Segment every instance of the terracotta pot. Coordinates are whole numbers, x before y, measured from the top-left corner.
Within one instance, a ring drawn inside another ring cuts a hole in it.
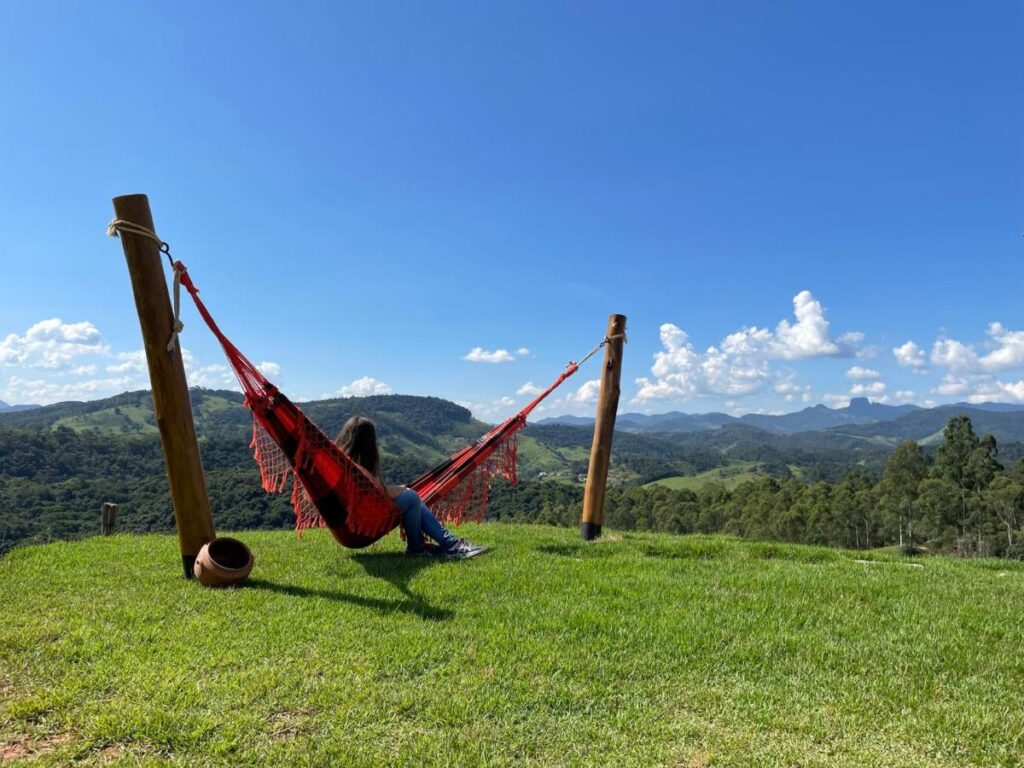
[[[254,561],[253,555],[245,544],[236,539],[225,537],[214,539],[202,547],[196,559],[193,570],[196,579],[203,585],[213,587],[231,586],[243,582],[250,574]]]

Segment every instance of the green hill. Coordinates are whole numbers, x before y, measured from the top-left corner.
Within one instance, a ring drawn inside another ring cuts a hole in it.
[[[100,505],[107,500],[121,504],[120,528],[134,532],[167,531],[172,529],[172,515],[150,392],[139,390],[92,402],[66,402],[26,411],[0,414],[0,553],[20,542],[66,538],[94,531]],[[354,414],[367,415],[377,423],[386,475],[394,482],[408,482],[483,434],[489,426],[473,418],[469,410],[440,398],[390,395],[303,402],[302,408],[330,436],[336,435],[345,421]],[[288,498],[264,494],[250,453],[251,419],[238,392],[194,389],[189,392],[216,522],[226,528],[281,528],[292,521]],[[592,431],[584,427],[530,427],[520,438],[519,478],[527,483],[540,480],[582,490],[581,478],[586,475]],[[614,485],[701,471],[725,462],[718,455],[699,446],[680,446],[658,436],[620,434],[616,439],[610,481]],[[571,503],[559,489],[532,496],[540,506],[555,499]]]
[[[472,561],[439,562],[401,557],[396,536],[366,552],[343,551],[320,531],[299,539],[284,531],[240,534],[253,548],[257,564],[249,586],[229,591],[206,590],[179,578],[176,541],[172,536],[116,537],[17,549],[0,561],[4,621],[0,623],[0,752],[35,765],[270,766],[756,766],[1019,766],[1024,752],[1019,703],[1024,695],[1024,568],[1018,563],[927,558],[912,564],[882,556],[786,545],[747,543],[720,537],[677,537],[631,534],[585,545],[570,531],[545,527],[489,525],[462,530],[495,550]]]
[[[894,438],[876,434],[844,434],[825,431],[778,435],[746,424],[730,423],[705,432],[649,433],[615,432],[605,507],[606,522],[615,528],[681,533],[728,533],[762,539],[868,548],[900,541],[901,521],[877,483]],[[167,532],[174,527],[149,392],[136,392],[89,403],[65,403],[0,416],[0,554],[20,543],[69,538],[96,532],[100,505],[108,500],[120,504],[118,529],[130,532]],[[488,427],[463,407],[437,398],[389,395],[304,402],[303,409],[332,436],[352,414],[368,415],[378,423],[386,478],[406,483],[481,435]],[[287,496],[264,494],[249,449],[252,422],[237,393],[194,389],[191,394],[214,518],[221,530],[289,528],[293,519]],[[582,425],[530,425],[520,437],[519,488],[512,489],[497,482],[490,496],[488,519],[578,526],[593,430]],[[942,485],[913,511],[915,535],[940,550],[964,549],[965,530],[946,514],[948,486]],[[996,506],[997,499],[973,494],[970,534],[980,552],[1018,557],[1022,556]],[[1016,463],[1023,454],[1021,443],[999,444],[998,456],[1008,476],[1024,478]],[[1002,418],[1012,425],[1020,413],[983,411],[986,427]],[[888,424],[922,417],[918,411]],[[937,447],[932,439],[925,452],[933,456]]]
[[[1024,411],[996,411],[961,405],[951,405],[916,411],[895,420],[868,425],[856,425],[831,429],[830,434],[868,438],[880,438],[892,446],[903,440],[911,439],[933,444],[952,416],[968,416],[979,434],[992,433],[1000,443],[1024,442]]]

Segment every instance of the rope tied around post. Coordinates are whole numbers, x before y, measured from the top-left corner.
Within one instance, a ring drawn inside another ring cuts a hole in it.
[[[178,337],[185,327],[180,318],[180,289],[181,277],[187,270],[181,261],[175,261],[171,256],[169,244],[161,239],[154,231],[135,223],[115,218],[109,224],[107,228],[108,237],[119,238],[122,233],[127,233],[148,238],[156,243],[160,252],[166,255],[171,268],[174,274],[173,283],[173,316],[172,333],[166,347],[168,353],[173,352],[178,343]]]
[[[163,266],[161,254],[173,265],[169,246],[157,236],[148,198],[143,194],[117,196],[113,200],[113,220],[106,229],[108,234],[121,240],[136,307],[152,392],[153,406],[160,438],[184,575],[190,579],[195,577],[195,563],[203,548],[217,536],[197,439],[187,380],[180,351],[169,353],[165,350],[173,327],[173,310],[169,294],[169,277]],[[187,289],[187,273],[182,281]]]

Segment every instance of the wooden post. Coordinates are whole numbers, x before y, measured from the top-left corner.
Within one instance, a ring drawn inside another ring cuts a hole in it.
[[[624,315],[612,314],[609,319],[606,338],[611,340],[605,345],[604,358],[591,454],[586,482],[581,529],[581,536],[585,541],[600,538],[603,521],[605,496],[615,421],[620,393],[621,364],[625,339],[626,319]]]
[[[161,260],[162,254],[156,242],[144,236],[122,231],[120,235],[132,284],[152,386],[154,411],[161,438],[185,577],[191,579],[195,560],[202,546],[216,537],[193,420],[180,344],[167,351],[173,328],[173,316]],[[155,231],[147,196],[138,194],[113,198],[115,217]]]
[[[116,524],[117,504],[107,502],[102,505],[101,512],[101,536],[108,536],[113,534]]]

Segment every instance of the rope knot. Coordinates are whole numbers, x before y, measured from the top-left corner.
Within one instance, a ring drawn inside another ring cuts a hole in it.
[[[173,328],[171,336],[167,346],[167,352],[173,352],[175,347],[178,343],[178,335],[184,330],[184,325],[180,318],[180,294],[181,278],[187,271],[185,266],[180,260],[172,262],[172,267],[174,272],[173,287],[173,307],[174,315]]]

